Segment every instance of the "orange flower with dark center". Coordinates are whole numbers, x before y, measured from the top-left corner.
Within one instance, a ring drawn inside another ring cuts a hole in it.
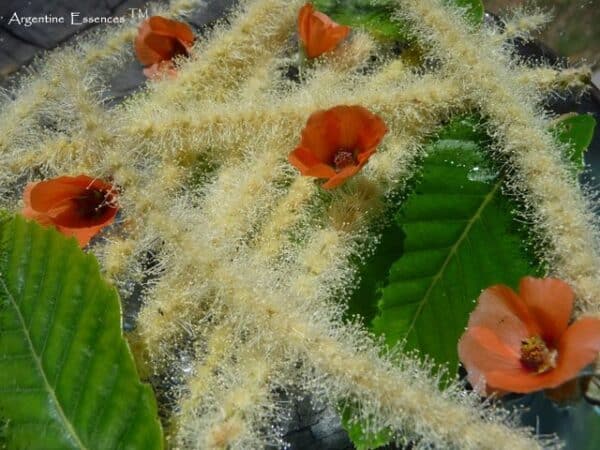
[[[312,4],[306,3],[300,10],[298,18],[298,32],[306,54],[308,58],[314,58],[319,56],[336,48],[341,41],[346,38],[350,31],[349,26],[339,25],[323,13],[315,10]]]
[[[328,110],[317,111],[310,116],[302,133],[300,145],[289,154],[289,162],[301,171],[302,175],[328,179],[322,186],[327,189],[336,187],[355,174],[365,165],[387,131],[384,121],[363,107],[359,106],[337,106]]]
[[[32,219],[43,225],[55,226],[60,232],[68,236],[74,236],[83,248],[100,230],[113,222],[118,210],[115,190],[109,183],[83,175],[75,177],[64,176],[40,182],[30,183],[26,186],[24,193],[24,201],[25,205],[22,214],[27,218]]]
[[[541,279],[526,277],[521,280],[518,294],[507,286],[497,285],[486,289],[479,298],[477,306],[470,316],[467,329],[459,341],[458,348],[459,357],[468,372],[468,381],[482,395],[507,392],[526,393],[559,386],[575,377],[587,365],[594,361],[600,351],[600,320],[588,317],[580,319],[568,326],[573,305],[574,295],[570,287],[561,280],[551,278]]]
[[[188,56],[195,38],[192,29],[185,23],[172,20],[159,16],[152,16],[141,23],[134,43],[136,55],[141,64],[145,66],[144,73],[148,78],[154,78],[165,74],[172,77],[176,75],[173,59],[178,56]]]

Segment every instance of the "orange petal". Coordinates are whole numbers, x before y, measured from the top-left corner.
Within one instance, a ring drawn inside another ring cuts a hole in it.
[[[145,44],[160,56],[160,60],[155,62],[160,62],[172,59],[177,54],[177,50],[179,47],[181,53],[182,48],[180,43],[173,37],[159,35],[155,33],[149,33],[145,39]]]
[[[570,325],[560,339],[558,347],[558,363],[557,368],[553,371],[564,373],[567,380],[576,375],[582,368],[594,361],[600,352],[600,319],[584,317]]]
[[[143,72],[146,77],[151,80],[159,80],[165,78],[173,79],[177,77],[177,71],[173,62],[171,61],[161,61],[143,69]]]
[[[582,318],[569,327],[561,339],[558,349],[557,367],[540,375],[532,371],[525,375],[509,371],[503,372],[492,372],[486,373],[488,385],[519,393],[525,393],[548,388],[555,388],[573,378],[586,366],[594,361],[600,351],[600,320],[591,318]]]
[[[317,111],[310,116],[305,127],[302,131],[301,146],[309,149],[319,161],[332,166],[335,154],[340,148],[339,142],[340,128],[339,121],[340,119],[333,109],[327,110]]]
[[[80,247],[85,247],[95,235],[99,233],[103,228],[109,225],[114,221],[114,216],[112,219],[100,225],[86,227],[80,228],[73,228],[62,226],[58,226],[56,227],[60,232],[66,236],[70,236],[74,237],[77,241]]]
[[[152,31],[149,20],[146,20],[141,23],[136,37],[134,41],[134,47],[137,59],[139,60],[142,65],[150,65],[159,62],[161,59],[161,55],[148,46],[145,41],[147,37]]]
[[[476,307],[469,317],[468,327],[484,327],[492,331],[507,345],[514,349],[515,352],[520,352],[521,341],[532,334],[529,329],[527,323],[532,321],[525,306],[519,297],[509,287],[501,285],[497,285],[484,290],[480,296]]]
[[[29,190],[30,207],[34,210],[40,212],[47,212],[54,208],[58,204],[62,203],[80,195],[85,191],[85,188],[75,183],[70,182],[66,177],[62,177],[56,179],[38,182]]]
[[[52,222],[47,213],[43,211],[37,211],[31,207],[31,192],[38,182],[33,183],[28,183],[25,188],[23,196],[24,200],[24,207],[21,212],[21,213],[25,218],[34,220],[42,225],[50,225]]]
[[[369,127],[370,112],[361,106],[337,106],[331,110],[337,117],[337,121],[339,124],[338,139],[336,144],[338,148],[350,149],[354,149],[360,146],[359,135]]]
[[[300,9],[298,19],[298,29],[299,37],[305,47],[308,40],[309,32],[309,18],[314,11],[314,7],[311,3],[307,3]]]
[[[383,120],[378,116],[370,112],[369,110],[365,109],[361,113],[363,117],[364,127],[359,131],[358,142],[358,147],[364,151],[369,151],[377,147],[387,132],[387,128]]]
[[[327,182],[321,186],[325,189],[331,189],[336,187],[342,184],[349,178],[354,175],[360,170],[360,166],[348,166],[343,169],[330,178]]]
[[[320,178],[328,178],[335,175],[335,170],[331,167],[321,162],[310,149],[303,147],[299,147],[292,151],[288,157],[290,163],[300,170],[301,174],[307,176],[312,176]]]
[[[312,176],[318,178],[329,178],[335,176],[336,173],[334,169],[327,165],[322,163],[318,163],[320,164],[313,166],[308,169],[304,175],[308,176]]]
[[[340,25],[331,20],[327,15],[315,10],[311,4],[305,4],[300,10],[298,18],[298,32],[308,58],[314,58],[324,53],[332,50],[348,35],[350,28],[346,26]]]
[[[541,374],[524,369],[510,371],[491,371],[486,373],[486,378],[489,388],[494,389],[498,389],[510,392],[519,393],[528,393],[554,386],[548,383],[545,374]],[[547,373],[554,373],[552,371]],[[557,383],[557,385],[562,383]]]
[[[574,299],[574,294],[569,285],[558,279],[549,278],[541,279],[530,277],[525,277],[520,281],[519,294],[540,326],[543,339],[552,346],[556,346],[561,336],[567,328],[571,313]]]
[[[462,362],[467,366],[472,365],[484,372],[491,370],[510,370],[523,367],[520,361],[520,353],[501,339],[494,331],[484,327],[476,326],[469,328],[461,337],[459,341],[459,356]]]
[[[309,26],[308,39],[304,46],[307,57],[312,59],[335,49],[344,38],[349,34],[350,28],[346,26],[339,25],[332,21],[329,17],[324,14],[319,12],[315,12],[308,19]]]
[[[337,143],[338,148],[358,149],[360,153],[372,151],[379,143],[387,131],[385,124],[382,119],[372,113],[367,109],[358,105],[340,106],[331,109],[337,116],[337,120],[340,124]]]
[[[520,354],[513,346],[509,345],[505,342],[491,330],[484,327],[472,326],[461,337],[458,344],[458,352],[459,358],[465,367],[468,373],[468,380],[475,389],[482,394],[485,394],[486,373],[489,371],[499,370],[506,371],[523,370],[520,361]]]
[[[195,37],[191,28],[185,23],[172,20],[158,16],[153,16],[140,24],[139,30],[134,42],[134,46],[137,57],[141,64],[149,66],[162,61],[170,59],[183,50],[187,51],[192,46]]]
[[[152,32],[160,35],[172,37],[178,40],[184,45],[189,47],[193,44],[195,37],[193,31],[190,26],[186,23],[165,18],[161,16],[153,16],[147,19]]]
[[[500,301],[525,325],[530,336],[535,335],[539,335],[541,331],[540,327],[522,298],[518,296],[510,287],[500,284],[494,286],[490,287],[483,291],[479,297],[480,301],[484,298],[488,301]],[[482,315],[481,319],[476,319],[482,321],[486,319]]]

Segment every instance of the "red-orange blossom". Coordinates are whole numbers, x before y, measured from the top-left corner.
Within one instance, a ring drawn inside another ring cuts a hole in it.
[[[342,40],[346,38],[350,31],[349,26],[340,25],[333,21],[324,13],[315,10],[313,4],[307,3],[300,10],[298,18],[298,31],[305,53],[308,58],[314,58],[319,56],[324,53],[334,50]]]
[[[468,380],[481,395],[506,392],[525,393],[559,386],[573,378],[587,365],[594,361],[600,351],[600,319],[584,317],[568,325],[573,306],[574,294],[570,287],[561,280],[551,278],[541,279],[526,277],[521,280],[518,294],[505,285],[492,286],[484,291],[479,298],[478,303],[469,320],[467,329],[459,341],[458,349],[460,359],[468,372]]]
[[[28,184],[24,192],[24,207],[22,214],[27,218],[32,219],[43,225],[52,226],[65,235],[75,237],[82,248],[101,230],[113,222],[118,210],[115,191],[112,185],[101,180],[92,178],[85,175],[80,175],[76,177],[64,176],[52,179]]]
[[[359,171],[376,151],[376,148],[387,131],[385,124],[382,119],[362,106],[352,106],[340,105],[327,110],[317,111],[310,116],[305,127],[302,131],[301,141],[298,147],[290,153],[289,158],[290,163],[299,169],[302,175],[328,179],[322,186],[326,189],[333,188],[341,184]]]

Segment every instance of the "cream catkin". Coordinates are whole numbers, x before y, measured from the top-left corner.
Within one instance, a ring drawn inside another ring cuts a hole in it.
[[[423,41],[431,44],[431,49],[441,58],[455,75],[461,77],[495,130],[500,143],[499,150],[510,155],[516,167],[515,184],[525,191],[525,197],[531,205],[536,205],[533,214],[541,235],[546,236],[549,248],[541,249],[543,256],[549,260],[554,271],[573,286],[578,297],[580,311],[596,314],[600,314],[600,259],[598,233],[590,207],[561,159],[561,153],[548,129],[548,123],[538,111],[534,98],[513,80],[510,69],[511,65],[507,56],[481,33],[469,29],[458,11],[451,9],[438,0],[406,1],[398,0],[399,13],[413,22]]]
[[[534,449],[549,443],[516,425],[506,411],[483,404],[457,381],[440,390],[439,376],[413,354],[385,354],[378,342],[357,324],[344,320],[344,298],[355,282],[355,268],[350,260],[376,239],[376,222],[384,216],[389,193],[416,174],[425,138],[452,116],[477,110],[489,119],[490,131],[514,168],[510,183],[529,206],[540,240],[550,245],[540,251],[555,272],[573,284],[580,298],[579,309],[596,314],[600,311],[597,234],[580,190],[566,171],[558,149],[546,129],[548,122],[536,105],[542,94],[583,87],[586,69],[525,68],[512,58],[504,39],[529,36],[544,21],[544,15],[519,13],[506,23],[505,32],[470,29],[459,13],[437,0],[398,0],[398,14],[408,19],[437,62],[425,70],[412,69],[401,59],[387,57],[374,68],[368,62],[379,50],[367,33],[357,31],[333,52],[303,68],[297,82],[285,77],[285,70],[296,57],[295,24],[301,1],[253,0],[236,7],[229,21],[198,37],[190,58],[179,61],[175,80],[152,81],[118,106],[105,105],[102,87],[110,70],[116,70],[131,54],[135,26],[100,35],[100,44],[83,39],[79,46],[52,55],[6,106],[0,124],[0,199],[14,209],[14,191],[36,172],[48,177],[81,172],[109,179],[120,188],[120,221],[90,248],[124,295],[141,286],[143,304],[135,331],[155,378],[175,371],[185,383],[172,388],[179,392],[169,441],[183,448],[256,448],[280,444],[280,431],[268,424],[281,422],[283,412],[275,391],[284,389],[309,391],[335,407],[347,401],[357,405],[354,415],[373,431],[388,427],[398,442],[412,441],[417,448]],[[313,179],[302,176],[286,161],[311,113],[340,104],[361,104],[382,117],[390,130],[363,171],[342,188],[325,193]],[[200,1],[176,0],[161,15],[178,16],[191,11]],[[43,119],[57,123],[57,131],[44,128]],[[194,356],[191,363],[177,356],[184,351]]]

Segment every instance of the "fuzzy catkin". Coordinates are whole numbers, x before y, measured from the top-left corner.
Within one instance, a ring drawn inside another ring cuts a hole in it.
[[[554,272],[573,286],[578,298],[578,308],[586,313],[600,314],[600,243],[598,231],[590,206],[562,160],[561,153],[536,103],[537,98],[513,81],[510,70],[511,62],[498,46],[488,40],[483,33],[469,29],[460,12],[448,7],[438,0],[398,0],[399,14],[411,20],[423,41],[430,44],[431,51],[443,60],[449,70],[462,79],[490,123],[500,144],[499,150],[510,156],[516,168],[515,185],[522,189],[525,200],[535,207],[532,216],[538,229],[538,234],[547,237],[547,248],[541,250],[542,256],[550,262]]]
[[[554,245],[547,255],[554,271],[567,277],[594,311],[593,291],[597,289],[594,229],[581,209],[586,207],[574,183],[568,180],[557,152],[544,129],[546,122],[534,105],[541,93],[575,83],[578,74],[519,67],[493,31],[471,31],[458,13],[437,0],[403,1],[398,13],[407,17],[441,64],[418,73],[399,60],[386,60],[373,73],[362,70],[378,48],[366,34],[355,31],[351,39],[304,71],[299,85],[282,78],[280,72],[290,60],[298,1],[254,0],[235,10],[229,25],[222,24],[198,39],[191,58],[181,62],[176,79],[149,83],[117,108],[102,104],[101,87],[104,61],[116,68],[131,51],[132,26],[115,36],[105,35],[102,48],[92,44],[53,56],[30,86],[42,96],[33,98],[24,89],[6,111],[21,122],[0,122],[0,181],[16,187],[36,169],[48,177],[79,171],[109,177],[121,188],[122,223],[92,248],[100,257],[105,271],[125,292],[135,283],[142,284],[144,304],[135,330],[149,355],[152,372],[159,376],[167,369],[190,374],[182,386],[172,439],[186,448],[218,447],[259,448],[278,439],[277,431],[266,425],[281,415],[272,390],[289,385],[305,389],[333,405],[356,400],[356,418],[368,421],[371,430],[389,427],[398,440],[411,439],[421,448],[518,449],[539,448],[543,443],[527,430],[519,429],[504,413],[485,406],[455,382],[442,391],[432,370],[412,355],[385,356],[377,342],[356,324],[344,322],[343,298],[355,280],[351,260],[373,237],[372,219],[381,215],[388,192],[415,174],[424,139],[452,115],[478,109],[490,118],[491,129],[517,169],[512,181],[532,206],[539,234]],[[340,104],[361,104],[383,117],[390,131],[363,171],[343,188],[325,196],[314,181],[300,176],[285,160],[299,140],[300,132],[311,112]],[[544,17],[521,15],[504,37],[529,35]],[[174,0],[166,14],[177,15],[195,6],[192,0]],[[49,132],[40,125],[42,115],[61,121],[61,133]],[[196,358],[191,366],[183,364],[176,355],[186,349]],[[66,103],[57,102],[54,89],[73,92]],[[209,167],[198,181],[193,175],[200,161]],[[560,180],[563,192],[549,186],[549,180]]]

